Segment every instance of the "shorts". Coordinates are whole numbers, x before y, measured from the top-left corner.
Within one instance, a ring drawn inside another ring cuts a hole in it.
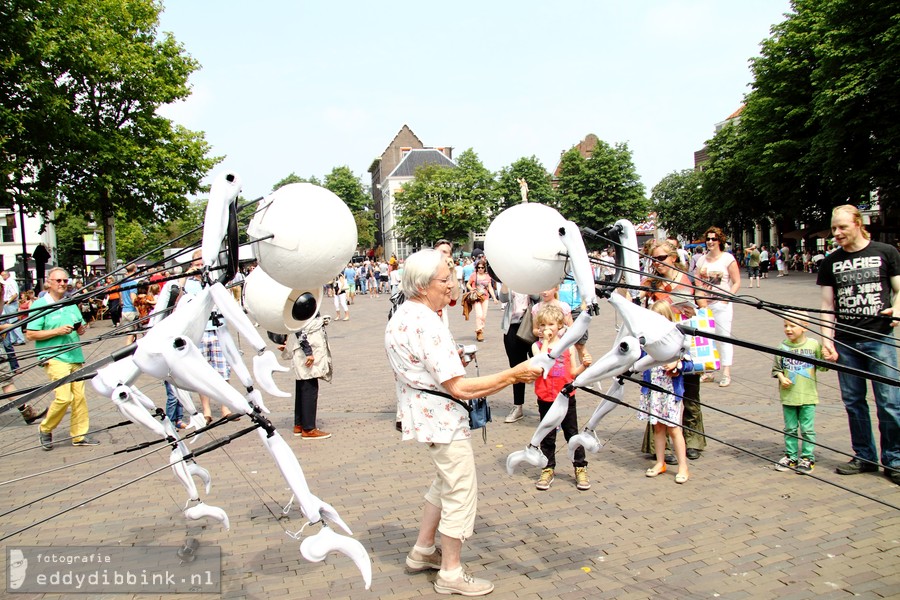
[[[202,354],[208,362],[221,377],[227,381],[230,377],[230,368],[226,360],[218,337],[216,331],[204,331],[199,347]]]
[[[7,360],[2,360],[0,363],[0,387],[12,384],[13,382],[14,375],[11,369]]]
[[[759,266],[750,266],[749,268],[748,266],[749,272],[749,277],[751,278],[760,276],[760,270]]]
[[[586,330],[583,336],[575,343],[581,345],[585,345],[589,338],[589,331]],[[576,320],[582,311],[580,310],[573,310],[571,314],[573,321]]]
[[[121,317],[122,328],[121,331],[123,332],[134,331],[138,329],[138,325],[134,322],[139,319],[139,314],[136,312],[122,312]]]
[[[464,541],[473,534],[477,504],[477,476],[471,439],[454,441],[447,444],[430,444],[426,445],[436,470],[436,476],[425,496],[426,501],[441,509],[441,517],[438,531],[442,534]]]

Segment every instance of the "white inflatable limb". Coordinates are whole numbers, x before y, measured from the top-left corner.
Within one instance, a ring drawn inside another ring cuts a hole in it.
[[[202,355],[197,347],[190,339],[178,336],[168,346],[163,348],[163,356],[170,367],[170,378],[178,387],[210,397],[225,405],[233,412],[244,414],[248,414],[253,411],[244,397],[218,374]]]
[[[548,464],[548,460],[537,446],[528,445],[524,450],[511,453],[507,458],[506,465],[507,474],[512,475],[518,465],[524,462],[536,467],[543,469]]]
[[[277,431],[270,437],[263,429],[259,429],[259,433],[264,445],[272,456],[292,491],[301,508],[301,510],[310,523],[317,523],[324,517],[332,521],[348,534],[352,536],[352,532],[333,507],[322,501],[311,493],[299,462],[291,449]]]
[[[154,418],[148,411],[135,397],[132,393],[132,389],[128,386],[122,385],[116,388],[110,396],[121,414],[128,419],[145,427],[160,437],[165,438],[166,434],[165,430],[161,422]]]
[[[222,172],[212,182],[205,215],[203,239],[201,250],[204,265],[212,267],[217,264],[222,243],[226,236],[229,219],[229,206],[236,201],[242,186],[241,178],[235,173],[231,172]]]
[[[131,356],[128,356],[99,369],[91,381],[93,387],[102,397],[111,397],[115,389],[121,385],[131,385],[137,378],[141,372]]]
[[[640,285],[640,269],[637,238],[636,232],[634,226],[630,221],[622,219],[614,224],[622,230],[619,236],[620,242],[624,249],[622,258],[625,268],[624,272],[625,284],[636,287]]]
[[[570,460],[574,461],[575,453],[578,447],[583,447],[587,452],[598,453],[602,445],[596,435],[595,429],[601,420],[620,404],[603,398],[597,407],[582,432],[571,437],[568,442],[568,453]],[[621,401],[624,394],[624,386],[620,381],[615,380],[609,389],[607,395],[614,397]]]
[[[204,415],[196,409],[189,392],[182,389],[173,382],[169,381],[170,387],[184,410],[189,416],[189,424],[196,429],[203,428],[206,424]],[[202,436],[200,433],[195,439]]]
[[[207,469],[204,468],[193,461],[188,462],[186,467],[189,474],[193,477],[198,477],[204,484],[206,494],[209,494],[211,490],[211,477]]]
[[[184,509],[183,513],[186,518],[193,520],[198,520],[202,518],[211,518],[222,523],[223,527],[226,531],[230,529],[230,522],[226,512],[219,507],[208,505],[202,502],[199,502],[192,507]]]
[[[278,363],[277,358],[270,350],[262,354],[253,357],[254,372],[255,378],[260,387],[269,394],[278,397],[291,397],[291,394],[283,392],[275,385],[272,375],[275,371],[285,372],[289,370]]]
[[[339,552],[351,558],[363,576],[366,590],[370,589],[372,572],[372,566],[367,552],[359,541],[339,534],[326,525],[319,533],[304,539],[300,546],[300,552],[305,559],[311,562],[321,562],[331,552]]]
[[[589,307],[596,304],[595,282],[593,272],[580,229],[576,224],[567,220],[560,230],[560,238],[568,253],[571,270],[582,298]]]
[[[217,328],[217,334],[224,354],[227,362],[231,365],[234,372],[239,380],[249,391],[245,396],[248,401],[259,408],[265,415],[270,413],[263,401],[262,394],[257,390],[253,389],[253,380],[240,355],[227,326],[223,325]]]

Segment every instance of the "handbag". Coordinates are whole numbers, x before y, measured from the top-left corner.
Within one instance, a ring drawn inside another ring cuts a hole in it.
[[[691,371],[684,371],[684,375],[709,373],[718,371],[721,366],[720,355],[714,340],[701,336],[691,336],[691,343],[689,352],[693,367]],[[687,318],[682,317],[682,321],[694,328],[713,332],[716,324],[710,308],[698,308],[694,316]]]
[[[529,344],[533,344],[537,339],[533,332],[533,326],[532,303],[530,298],[526,310],[520,322],[516,335],[521,340]]]

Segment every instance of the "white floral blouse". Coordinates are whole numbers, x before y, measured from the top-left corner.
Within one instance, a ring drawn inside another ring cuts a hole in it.
[[[385,332],[385,349],[395,376],[397,400],[397,420],[401,423],[402,439],[430,443],[445,443],[469,438],[468,415],[463,407],[447,398],[418,391],[414,388],[447,392],[439,383],[466,374],[450,332],[436,312],[420,302],[407,301],[400,306],[389,322]]]

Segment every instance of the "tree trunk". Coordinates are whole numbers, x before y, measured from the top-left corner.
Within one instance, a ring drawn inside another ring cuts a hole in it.
[[[117,257],[117,253],[115,231],[115,216],[111,209],[111,205],[109,199],[109,190],[104,188],[101,192],[101,204],[104,238],[106,248],[106,272],[111,273],[116,269]]]

